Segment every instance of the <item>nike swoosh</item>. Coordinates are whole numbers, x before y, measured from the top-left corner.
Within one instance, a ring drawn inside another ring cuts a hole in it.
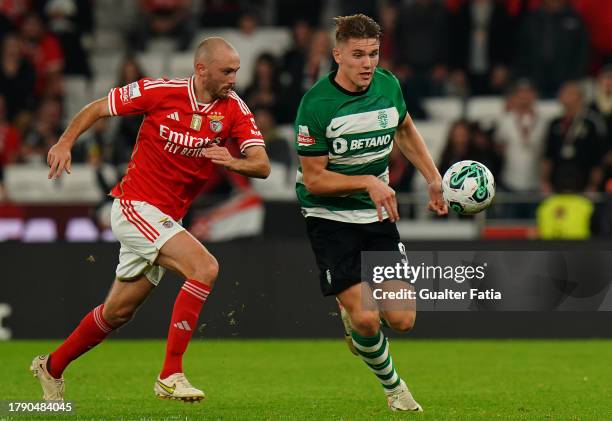
[[[332,127],[331,130],[332,131],[336,131],[345,125],[346,125],[346,122],[345,122],[340,125],[336,127]]]
[[[157,382],[161,388],[167,392],[167,393],[172,394],[174,393],[176,386],[177,385],[172,385],[174,386],[170,387],[158,380]]]

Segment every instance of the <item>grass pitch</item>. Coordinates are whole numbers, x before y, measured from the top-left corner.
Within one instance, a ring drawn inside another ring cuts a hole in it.
[[[381,386],[360,360],[350,354],[342,340],[196,340],[192,342],[185,358],[185,371],[192,383],[206,392],[208,398],[197,405],[154,398],[152,387],[161,366],[165,347],[164,341],[108,341],[77,360],[66,370],[66,398],[76,405],[76,417],[59,416],[55,419],[193,420],[206,419],[346,419],[384,419],[411,418],[427,420],[450,419],[481,420],[501,419],[612,420],[612,341],[600,340],[577,341],[477,340],[397,340],[391,340],[391,351],[397,368],[426,412],[422,414],[399,414],[388,411]],[[40,399],[42,393],[38,383],[27,370],[34,355],[51,351],[58,341],[0,341],[0,400],[19,401]],[[10,418],[5,413],[0,419],[21,420],[29,417],[21,415]]]

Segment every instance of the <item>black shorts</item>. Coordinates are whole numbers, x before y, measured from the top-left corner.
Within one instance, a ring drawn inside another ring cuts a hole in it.
[[[319,270],[320,286],[324,296],[336,295],[350,287],[361,282],[362,275],[361,268],[361,251],[400,251],[400,237],[396,225],[387,219],[382,222],[376,222],[365,224],[348,223],[314,217],[307,217],[306,222],[308,234],[316,259]]]

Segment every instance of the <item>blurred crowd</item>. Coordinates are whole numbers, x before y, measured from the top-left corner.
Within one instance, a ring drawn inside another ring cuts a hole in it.
[[[410,114],[418,121],[429,118],[422,101],[431,97],[461,97],[497,95],[505,97],[505,109],[491,128],[463,119],[452,123],[438,164],[442,173],[452,162],[471,158],[485,163],[494,172],[501,190],[511,192],[603,192],[612,187],[612,2],[596,0],[298,0],[292,1],[138,0],[136,23],[122,35],[127,46],[125,58],[117,69],[116,86],[122,85],[148,75],[135,57],[157,38],[172,39],[177,51],[190,51],[198,31],[231,27],[237,30],[232,42],[242,54],[243,83],[236,88],[253,111],[269,146],[271,160],[290,169],[296,163],[290,140],[283,137],[277,127],[292,124],[301,96],[317,79],[335,67],[330,52],[333,45],[330,17],[358,12],[369,14],[380,22],[384,32],[381,42],[380,65],[398,75]],[[64,108],[65,78],[75,75],[92,78],[90,58],[94,52],[96,27],[95,10],[100,0],[0,0],[0,198],[3,166],[13,163],[44,162],[47,149],[57,140],[69,118]],[[99,121],[85,141],[78,143],[72,158],[77,162],[123,164],[128,161],[142,118],[123,117],[111,132],[107,121]],[[414,170],[395,151],[392,157],[391,184],[399,191],[410,191]],[[291,44],[282,52],[259,34],[265,27],[287,27],[292,32]],[[540,99],[557,98],[563,109],[562,115],[549,122],[539,114],[535,103]],[[222,174],[212,188],[242,188],[249,183]],[[594,80],[590,94],[585,96],[585,80]]]

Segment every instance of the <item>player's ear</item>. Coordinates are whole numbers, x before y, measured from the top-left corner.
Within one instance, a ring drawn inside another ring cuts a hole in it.
[[[332,49],[332,54],[334,59],[337,64],[340,64],[341,62],[341,54],[340,50],[336,47]]]
[[[205,71],[206,67],[204,63],[202,62],[197,62],[195,65],[195,72],[200,76],[204,76]]]

